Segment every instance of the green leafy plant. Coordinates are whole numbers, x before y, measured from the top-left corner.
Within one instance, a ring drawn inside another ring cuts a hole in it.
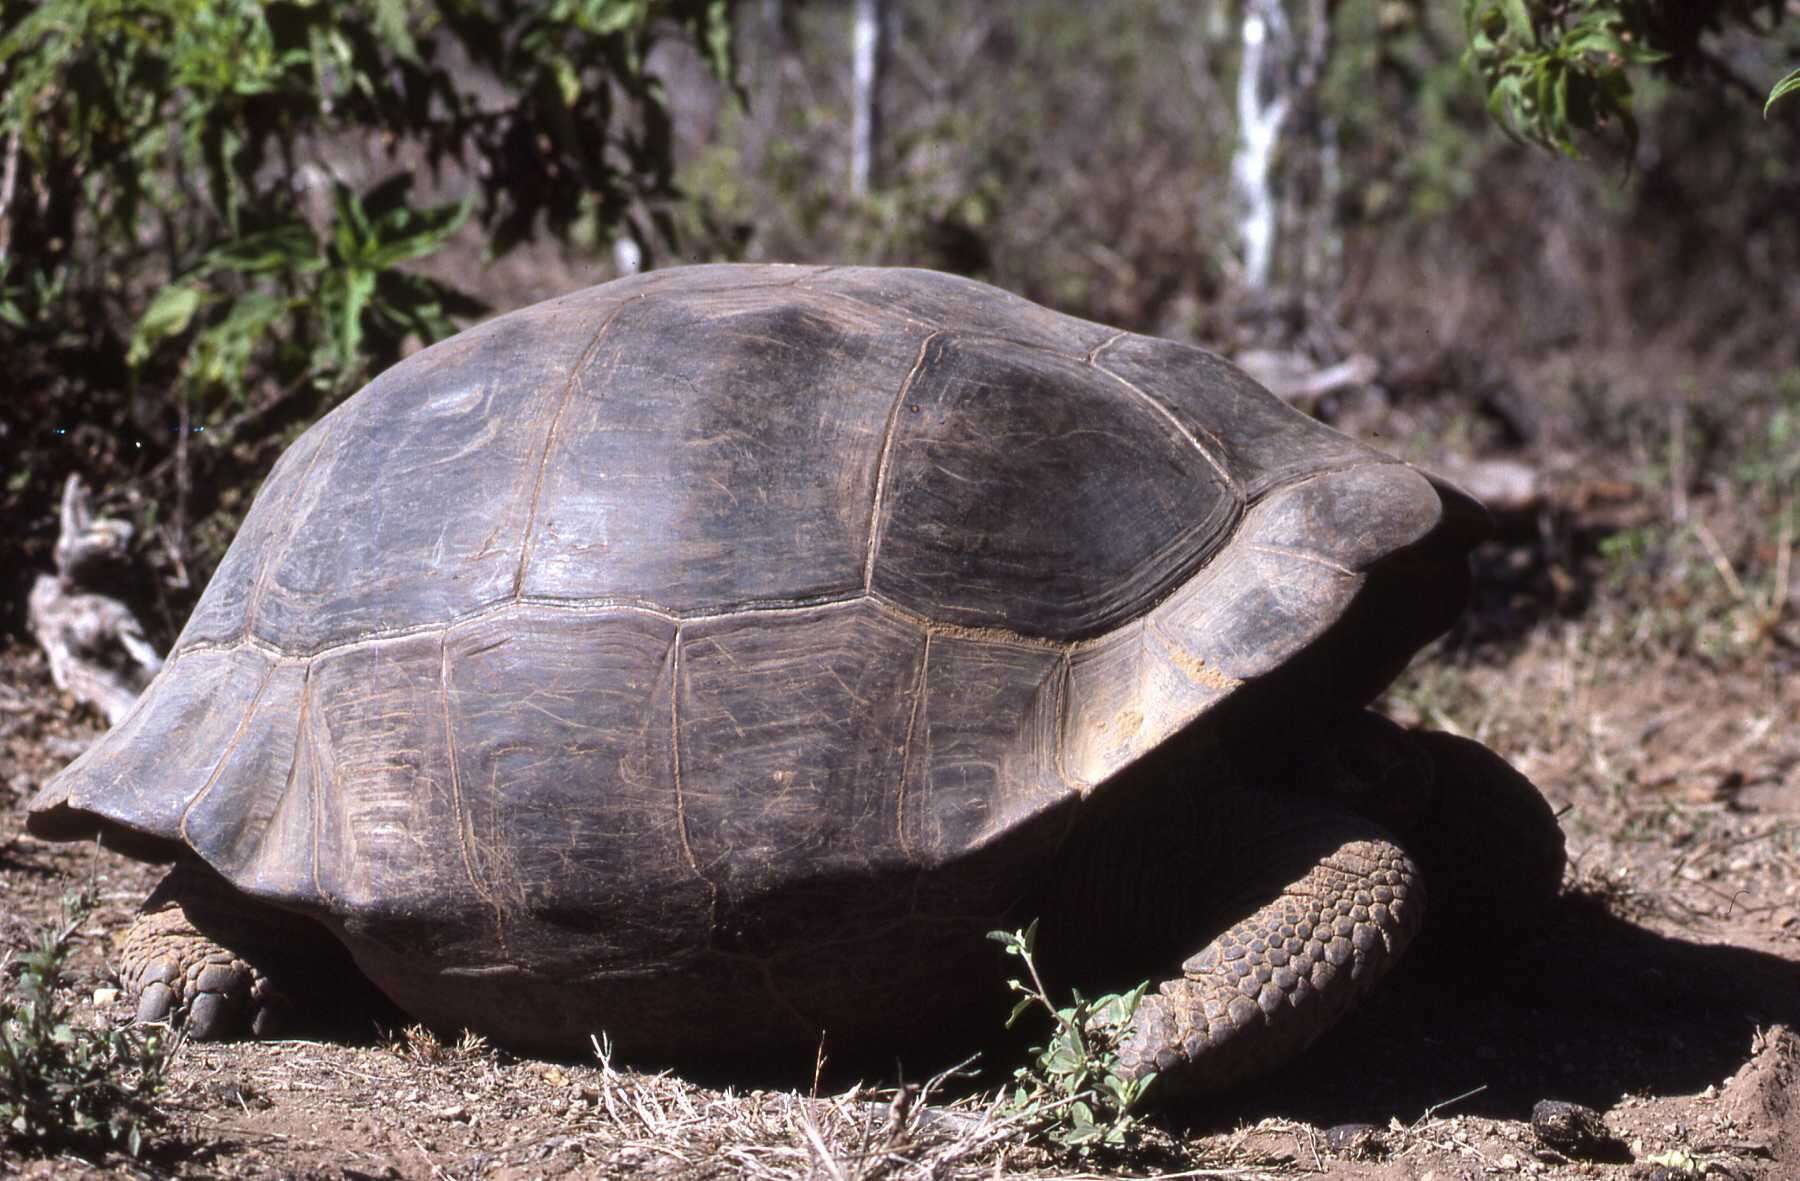
[[[1469,0],[1465,7],[1468,29],[1467,63],[1486,83],[1489,111],[1509,132],[1572,156],[1579,154],[1571,132],[1590,131],[1614,122],[1634,141],[1637,127],[1632,114],[1632,88],[1628,68],[1667,60],[1668,54],[1646,45],[1617,6],[1601,0],[1578,0],[1561,14],[1523,0]]]
[[[23,1151],[47,1152],[67,1149],[90,1155],[118,1149],[137,1156],[165,1119],[154,1100],[164,1081],[172,1047],[160,1030],[142,1033],[132,1027],[97,1029],[77,1022],[63,985],[74,933],[91,913],[92,903],[84,894],[65,897],[61,923],[44,930],[36,947],[16,958],[16,977],[0,997],[0,1133]]]
[[[466,201],[415,210],[404,200],[412,178],[402,173],[379,186],[364,199],[342,183],[333,188],[334,219],[329,236],[318,235],[304,221],[293,221],[235,239],[208,252],[183,279],[163,288],[151,301],[135,328],[126,359],[136,369],[146,364],[164,340],[188,338],[183,379],[204,390],[239,390],[252,374],[260,342],[298,317],[313,323],[310,351],[295,357],[303,373],[336,385],[362,375],[364,352],[373,336],[375,356],[390,356],[409,334],[421,341],[432,341],[455,331],[454,315],[479,311],[479,303],[443,283],[399,269],[399,265],[434,253],[466,222],[472,204]],[[189,335],[197,316],[206,316],[206,326]]]
[[[1731,25],[1763,35],[1773,32],[1787,13],[1783,0],[1477,0],[1463,0],[1468,39],[1464,62],[1486,88],[1491,114],[1512,134],[1573,156],[1580,155],[1573,133],[1616,128],[1634,143],[1637,129],[1632,111],[1634,73],[1648,66],[1677,79],[1692,72],[1728,76],[1702,39]],[[1800,86],[1800,72],[1777,82],[1764,107]]]
[[[1138,1127],[1137,1111],[1155,1075],[1129,1080],[1119,1072],[1118,1050],[1123,1033],[1149,985],[1145,983],[1124,994],[1108,994],[1089,999],[1074,991],[1072,1004],[1059,1006],[1051,999],[1034,960],[1038,925],[1035,920],[1022,931],[992,931],[988,936],[1025,965],[1025,978],[1009,978],[1008,987],[1020,996],[1007,1021],[1008,1030],[1034,1009],[1048,1014],[1054,1024],[1048,1042],[1034,1050],[1031,1062],[1017,1069],[1002,1106],[1055,1144],[1085,1153],[1099,1146],[1117,1147],[1128,1143]]]
[[[138,525],[202,582],[217,552],[188,552],[190,539],[228,535],[231,513],[291,435],[411,349],[446,335],[483,307],[447,278],[467,271],[440,265],[430,277],[419,266],[460,235],[472,253],[494,257],[533,237],[634,238],[647,249],[668,241],[675,192],[669,110],[649,54],[663,40],[686,40],[727,84],[732,79],[730,0],[0,0],[0,346],[23,400],[15,433],[0,436],[0,466],[26,477],[0,489],[0,513],[37,518],[72,465],[101,485],[140,481],[163,516]]]

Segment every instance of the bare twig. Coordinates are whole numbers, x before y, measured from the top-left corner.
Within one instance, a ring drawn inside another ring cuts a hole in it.
[[[1707,552],[1712,563],[1734,598],[1740,601],[1748,599],[1748,593],[1716,537],[1704,521],[1697,519],[1693,522],[1693,529]]]
[[[4,266],[8,256],[11,224],[9,216],[16,187],[18,161],[20,149],[20,132],[15,129],[8,137],[3,165],[0,165],[0,267]]]
[[[1791,564],[1794,538],[1793,531],[1795,504],[1792,496],[1784,498],[1778,512],[1778,528],[1774,577],[1767,607],[1768,622],[1771,627],[1778,623],[1785,612],[1789,595]]]
[[[1483,1085],[1442,1101],[1427,1108],[1419,1122],[1423,1123],[1436,1118],[1440,1111],[1464,1100],[1475,1096],[1487,1090],[1487,1084]]]
[[[1669,455],[1670,511],[1671,519],[1677,522],[1684,522],[1688,516],[1686,457],[1686,417],[1685,407],[1677,403],[1669,407]]]

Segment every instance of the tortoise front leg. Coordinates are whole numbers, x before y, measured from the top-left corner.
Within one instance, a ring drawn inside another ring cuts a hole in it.
[[[1130,1078],[1159,1071],[1158,1093],[1163,1096],[1218,1090],[1294,1057],[1349,1010],[1397,960],[1421,926],[1424,908],[1419,870],[1380,826],[1304,796],[1263,796],[1230,810],[1230,846],[1197,876],[1212,883],[1250,881],[1250,910],[1181,965],[1181,976],[1161,982],[1141,1003],[1126,1032],[1120,1055],[1122,1071]]]

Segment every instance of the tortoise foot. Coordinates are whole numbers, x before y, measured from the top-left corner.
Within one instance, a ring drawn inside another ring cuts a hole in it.
[[[280,1028],[289,1007],[285,992],[277,983],[282,973],[271,965],[283,963],[282,938],[301,945],[293,918],[254,904],[204,867],[180,864],[160,884],[125,937],[121,951],[120,978],[141,1022],[166,1022],[201,1041],[270,1036]]]
[[[120,975],[128,996],[135,997],[138,1021],[169,1023],[197,1040],[227,1040],[247,1036],[270,1037],[280,1026],[286,1001],[267,973],[237,951],[224,946],[196,929],[179,903],[142,915],[125,938]]]

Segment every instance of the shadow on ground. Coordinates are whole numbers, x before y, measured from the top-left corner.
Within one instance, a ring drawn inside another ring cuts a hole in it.
[[[1581,618],[1594,604],[1603,572],[1602,552],[1605,541],[1626,526],[1602,515],[1580,513],[1548,505],[1539,511],[1497,519],[1495,536],[1478,546],[1472,556],[1473,592],[1470,603],[1441,643],[1449,651],[1479,650],[1503,656],[1516,653],[1537,629],[1547,622]]]

